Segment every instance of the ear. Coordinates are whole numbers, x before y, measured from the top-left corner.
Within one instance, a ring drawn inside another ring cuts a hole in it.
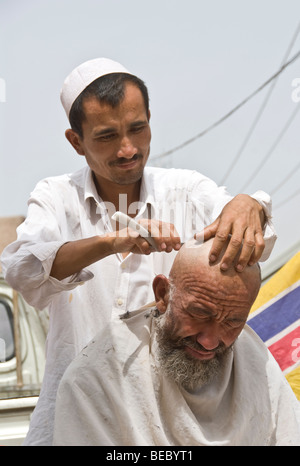
[[[67,129],[65,132],[65,135],[67,139],[79,155],[85,155],[85,152],[82,145],[82,141],[80,137],[75,131],[71,129]]]
[[[169,299],[169,294],[170,284],[168,279],[163,275],[158,275],[154,278],[153,283],[153,289],[155,297],[156,305],[156,306],[160,313],[164,313],[166,310],[168,305]]]

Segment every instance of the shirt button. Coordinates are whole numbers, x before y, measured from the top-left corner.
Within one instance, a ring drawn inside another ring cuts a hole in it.
[[[118,298],[117,303],[120,307],[123,303],[123,299],[122,298]]]

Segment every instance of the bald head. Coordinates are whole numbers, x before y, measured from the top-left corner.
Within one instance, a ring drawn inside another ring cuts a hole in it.
[[[170,278],[175,287],[180,284],[196,282],[200,280],[206,282],[213,280],[220,287],[226,289],[226,285],[231,289],[235,289],[237,293],[243,288],[249,294],[249,310],[257,295],[261,284],[261,279],[260,268],[258,264],[246,267],[242,272],[237,272],[235,268],[235,263],[228,271],[224,272],[220,269],[220,264],[229,241],[225,244],[220,256],[216,262],[210,263],[209,258],[209,254],[214,240],[212,239],[200,244],[193,240],[187,242],[180,250],[176,256],[170,274]],[[238,262],[238,255],[235,261]]]
[[[162,294],[164,298],[164,305],[161,306],[161,312],[164,312],[168,304],[170,290],[176,291],[177,299],[181,300],[185,297],[193,295],[195,299],[199,299],[206,305],[205,301],[207,300],[211,306],[219,310],[235,308],[236,309],[241,308],[244,314],[250,310],[260,288],[261,282],[260,268],[258,264],[252,266],[248,266],[241,272],[237,272],[234,265],[225,272],[221,270],[220,265],[222,258],[228,244],[224,244],[224,248],[217,261],[212,264],[209,260],[209,253],[212,245],[213,239],[201,244],[192,240],[183,245],[177,254],[170,272],[169,279],[161,275],[158,276],[154,279],[153,286],[159,311]]]

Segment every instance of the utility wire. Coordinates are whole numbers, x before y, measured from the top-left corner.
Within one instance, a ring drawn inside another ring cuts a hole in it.
[[[277,210],[278,209],[291,200],[295,197],[299,195],[300,193],[300,188],[297,190],[289,196],[279,203],[274,206],[273,210]]]
[[[300,105],[296,105],[296,107],[289,118],[286,124],[265,156],[259,165],[256,169],[244,184],[240,190],[237,192],[244,192],[247,185],[248,186],[249,185],[251,181],[255,178],[261,169],[265,164],[268,160],[276,148],[282,138],[290,126],[297,114],[300,109]]]
[[[238,152],[221,181],[220,184],[223,185],[240,158],[254,130],[258,123],[266,107],[270,97],[274,89],[279,77],[279,74],[273,81],[272,85],[271,85],[267,94],[248,132]],[[288,58],[300,31],[300,23],[299,23],[294,33],[291,41],[288,47],[283,58],[280,66],[283,66]]]
[[[151,159],[152,161],[166,157],[179,150],[203,136],[213,129],[218,126],[243,106],[251,99],[261,91],[269,84],[278,76],[290,65],[298,59],[300,55],[300,50],[287,62],[274,74],[266,81],[247,97],[231,110],[221,118],[201,132],[177,146],[159,155],[155,156]]]
[[[300,161],[289,173],[275,188],[268,193],[272,196],[279,191],[284,184],[300,169]]]

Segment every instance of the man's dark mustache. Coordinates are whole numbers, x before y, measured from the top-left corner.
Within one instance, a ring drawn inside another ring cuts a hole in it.
[[[135,154],[131,159],[123,157],[109,163],[109,166],[117,166],[125,164],[127,164],[130,162],[138,160],[143,158],[144,157],[140,154]]]

